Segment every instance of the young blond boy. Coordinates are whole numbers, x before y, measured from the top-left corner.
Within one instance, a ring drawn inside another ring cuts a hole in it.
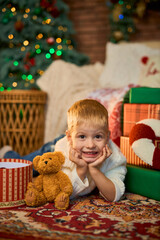
[[[118,147],[109,139],[108,118],[108,113],[105,107],[95,100],[85,99],[77,102],[69,109],[67,114],[68,128],[66,132],[66,136],[58,141],[55,146],[55,151],[62,151],[65,156],[65,163],[62,170],[70,177],[73,185],[73,193],[71,198],[84,195],[90,193],[96,186],[99,190],[101,195],[106,199],[110,201],[118,201],[123,196],[125,189],[124,181],[126,173],[126,159],[123,155]]]

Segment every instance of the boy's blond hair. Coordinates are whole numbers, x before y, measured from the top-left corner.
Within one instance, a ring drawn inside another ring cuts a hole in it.
[[[95,100],[91,99],[85,99],[76,102],[70,107],[67,113],[68,130],[71,131],[73,131],[75,127],[81,124],[86,122],[94,125],[97,126],[103,127],[107,132],[108,130],[108,112],[107,110],[102,104]]]

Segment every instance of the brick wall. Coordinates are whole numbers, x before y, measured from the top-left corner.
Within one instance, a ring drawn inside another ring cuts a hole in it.
[[[106,5],[104,0],[85,0],[81,1],[77,0],[65,0],[65,2],[69,5],[70,9],[70,13],[69,17],[72,22],[73,22],[75,30],[76,30],[76,34],[74,37],[77,44],[77,49],[81,52],[85,53],[86,54],[90,57],[92,63],[98,61],[104,62],[105,56],[105,47],[106,43],[107,35],[109,32],[109,24],[107,16],[108,12]]]
[[[108,17],[109,11],[106,5],[106,0],[85,0],[81,1],[77,0],[64,0],[70,8],[70,12],[69,17],[73,23],[76,34],[74,37],[77,44],[77,49],[81,52],[87,54],[90,58],[92,63],[99,61],[104,63],[105,57],[105,52],[106,42],[109,41],[110,27]],[[144,19],[136,21],[137,33],[131,36],[131,41],[139,41],[156,40],[160,40],[160,13],[157,11],[147,11],[147,14]]]

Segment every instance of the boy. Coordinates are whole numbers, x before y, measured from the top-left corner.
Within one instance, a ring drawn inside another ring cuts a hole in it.
[[[126,160],[118,147],[109,139],[108,120],[108,113],[105,107],[95,100],[89,99],[77,101],[67,112],[68,129],[66,132],[66,136],[57,142],[55,146],[55,151],[62,151],[65,156],[65,163],[62,169],[71,179],[73,186],[73,192],[72,197],[84,195],[91,192],[96,186],[104,198],[110,201],[117,201],[121,198],[125,191],[124,180],[126,172]]]
[[[99,190],[101,195],[106,199],[110,201],[118,201],[123,196],[125,189],[124,180],[126,173],[126,159],[120,151],[120,149],[109,139],[108,118],[108,112],[104,106],[95,100],[89,99],[84,99],[73,104],[67,113],[67,118],[68,128],[66,132],[66,136],[57,141],[55,145],[55,151],[62,151],[65,157],[65,162],[62,169],[70,178],[73,186],[73,193],[71,197],[72,198],[90,193],[96,186]],[[43,154],[42,149],[41,152],[37,151],[32,154],[32,159],[27,158],[28,160],[32,160],[34,156],[33,155]],[[51,151],[51,147],[54,147],[52,142],[46,145],[48,150],[44,151]],[[8,157],[6,153],[5,157]]]

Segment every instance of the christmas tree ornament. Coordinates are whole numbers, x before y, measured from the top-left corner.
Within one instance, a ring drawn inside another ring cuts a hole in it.
[[[35,58],[31,58],[29,61],[29,63],[32,65],[30,66],[35,66],[36,62],[35,63]]]
[[[49,45],[53,45],[53,44],[55,41],[56,40],[52,37],[50,37],[46,39],[46,41]]]
[[[24,69],[27,71],[29,71],[31,66],[28,64],[24,64]]]
[[[61,55],[57,55],[56,51],[52,56],[52,59],[55,60],[61,59],[63,57]]]
[[[123,39],[123,33],[120,31],[117,31],[113,32],[113,35],[116,40],[119,41]]]
[[[50,12],[53,17],[56,18],[59,16],[60,12],[59,12],[57,7],[53,7],[55,8],[51,8]]]
[[[122,13],[122,6],[120,4],[116,4],[113,10],[113,19],[116,23],[117,22],[120,20],[119,17]]]
[[[36,15],[40,15],[42,11],[42,8],[40,7],[38,7],[34,9],[34,14]]]
[[[55,2],[54,0],[41,0],[40,5],[41,6],[44,8],[48,9],[54,6]]]
[[[138,16],[138,17],[142,18],[144,16],[146,9],[146,5],[145,1],[141,0],[143,1],[139,1],[137,4],[136,12]]]
[[[16,31],[21,32],[22,31],[24,27],[24,24],[21,20],[17,20],[19,21],[16,21],[14,26],[16,30]]]

